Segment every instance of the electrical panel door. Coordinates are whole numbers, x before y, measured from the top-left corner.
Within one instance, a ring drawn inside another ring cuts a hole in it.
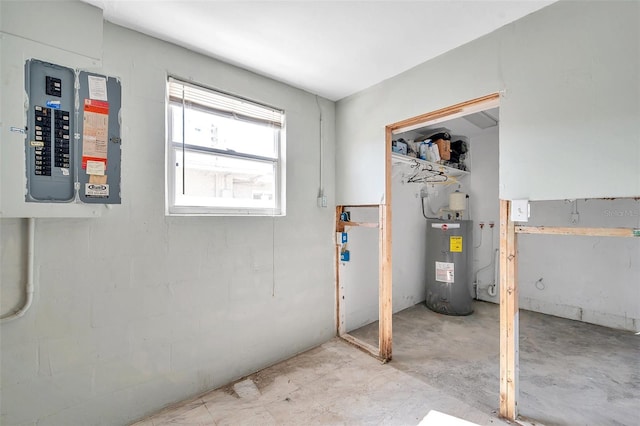
[[[82,71],[78,74],[79,87],[78,96],[80,101],[79,110],[82,119],[78,120],[77,127],[81,142],[78,147],[76,156],[79,160],[78,174],[79,192],[79,199],[85,203],[120,203],[120,176],[121,148],[119,113],[121,102],[121,93],[120,82],[115,78]]]

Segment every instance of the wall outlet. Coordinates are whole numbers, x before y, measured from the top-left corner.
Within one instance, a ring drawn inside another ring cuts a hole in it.
[[[528,222],[530,215],[530,205],[528,200],[512,200],[511,205],[511,220],[514,222]]]
[[[322,208],[326,208],[327,206],[327,197],[324,195],[317,197],[317,206]]]

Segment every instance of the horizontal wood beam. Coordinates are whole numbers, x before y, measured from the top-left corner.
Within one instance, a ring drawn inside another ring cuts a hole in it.
[[[361,227],[374,228],[378,228],[379,226],[380,225],[376,222],[359,222],[345,221],[341,221],[342,227]]]
[[[488,109],[494,106],[498,106],[498,101],[500,96],[497,92],[492,94],[475,99],[467,101],[431,112],[407,119],[387,126],[387,130],[394,131],[407,127],[409,127],[444,118],[453,118],[449,116],[457,114],[464,114],[467,110],[486,104]]]
[[[365,342],[364,342],[353,336],[347,333],[338,336],[347,342],[369,354],[376,358],[384,361],[380,356],[379,348]]]
[[[521,234],[555,235],[595,236],[602,237],[640,237],[640,230],[631,228],[596,228],[574,227],[558,227],[536,226],[527,226],[519,225],[515,227],[515,232]]]

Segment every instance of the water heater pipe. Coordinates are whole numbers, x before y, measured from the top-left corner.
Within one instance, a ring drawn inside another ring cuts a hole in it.
[[[497,293],[497,288],[499,281],[499,274],[498,270],[499,266],[499,260],[497,259],[499,255],[499,249],[496,249],[494,255],[494,260],[493,283],[487,287],[488,296],[495,297]]]
[[[428,217],[425,212],[424,203],[425,198],[427,199],[427,203],[429,203],[428,196],[428,194],[426,197],[422,197],[421,200],[422,213],[424,218],[427,219],[439,219],[436,217]],[[431,208],[430,209],[431,211]]]
[[[22,317],[29,309],[32,303],[34,295],[34,254],[35,232],[35,218],[28,218],[28,244],[27,251],[28,249],[27,281],[25,288],[25,301],[22,307],[11,314],[6,314],[0,317],[0,322],[3,323]]]

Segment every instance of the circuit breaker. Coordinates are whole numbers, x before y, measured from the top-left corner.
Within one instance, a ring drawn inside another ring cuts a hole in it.
[[[25,63],[25,86],[28,98],[27,126],[25,130],[27,187],[25,201],[40,203],[64,203],[69,202],[115,204],[120,204],[120,182],[121,144],[119,115],[121,103],[121,83],[115,78],[69,68],[37,60],[32,58]]]

